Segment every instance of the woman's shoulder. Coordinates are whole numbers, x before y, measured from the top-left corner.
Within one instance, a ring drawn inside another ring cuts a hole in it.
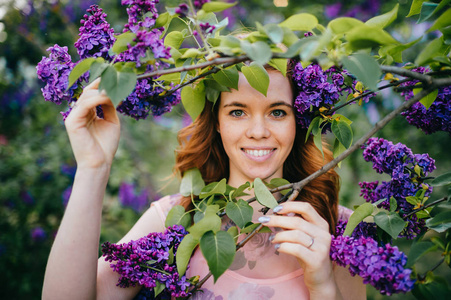
[[[183,197],[181,194],[175,194],[171,195],[168,195],[161,198],[151,203],[151,207],[154,207],[158,212],[160,216],[163,221],[165,220],[168,213],[171,209],[173,207],[181,204]]]

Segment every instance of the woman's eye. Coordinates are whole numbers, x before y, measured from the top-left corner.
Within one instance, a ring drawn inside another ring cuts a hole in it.
[[[240,117],[244,115],[244,112],[241,110],[234,110],[230,112],[230,115],[236,117]]]
[[[282,110],[275,110],[270,113],[275,117],[282,117],[286,115],[286,112]]]

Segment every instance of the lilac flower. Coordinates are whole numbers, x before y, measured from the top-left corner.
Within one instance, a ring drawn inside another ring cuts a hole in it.
[[[24,203],[28,205],[31,205],[35,203],[35,200],[30,191],[22,191],[20,194],[21,197]]]
[[[32,229],[30,235],[31,233],[31,237],[34,242],[42,242],[46,239],[47,235],[47,234],[43,228],[38,226]]]
[[[69,102],[73,100],[75,90],[78,86],[76,84],[67,91],[69,75],[75,64],[71,62],[71,57],[68,53],[68,47],[61,47],[58,45],[54,45],[46,50],[50,52],[49,57],[43,57],[36,67],[38,78],[47,84],[41,90],[46,101],[51,101],[59,105],[65,100]]]
[[[148,206],[149,202],[149,190],[143,189],[138,195],[135,191],[135,185],[127,183],[121,183],[119,190],[119,200],[121,204],[125,207],[130,207],[136,211],[136,212],[140,212]]]
[[[348,267],[350,272],[353,276],[357,275],[363,278],[364,284],[370,284],[380,291],[384,295],[390,295],[401,292],[405,293],[413,289],[415,280],[410,278],[412,270],[405,268],[407,258],[403,252],[399,251],[397,247],[389,244],[381,245],[370,235],[374,235],[374,226],[368,223],[362,222],[360,230],[355,230],[351,236],[342,236],[347,222],[340,220],[337,225],[336,231],[336,235],[332,237],[330,255],[331,259],[339,265],[344,267]],[[361,230],[366,227],[371,229],[369,230]]]
[[[115,42],[114,29],[110,28],[110,24],[105,19],[107,15],[103,11],[103,10],[96,5],[92,5],[87,11],[80,23],[83,25],[79,29],[79,38],[74,44],[81,59],[84,59],[90,57],[102,57],[108,60],[112,60],[108,52],[114,43]]]
[[[189,11],[189,8],[187,4],[186,3],[182,3],[175,9],[175,13],[178,14],[182,18],[187,16]]]
[[[438,94],[436,99],[427,110],[424,105],[418,102],[413,105],[401,114],[406,117],[408,123],[415,126],[423,131],[424,133],[429,134],[439,131],[444,131],[451,134],[451,86],[446,87],[442,87],[438,89]],[[412,90],[402,91],[401,94],[407,101],[414,96]],[[401,84],[401,86],[412,86],[418,83],[418,79]],[[421,67],[411,70],[420,73],[424,73],[428,71],[425,67]]]
[[[200,10],[205,3],[210,2],[210,0],[194,0],[193,3],[193,4],[195,8]]]
[[[381,138],[371,138],[361,147],[364,149],[363,154],[365,160],[373,163],[373,168],[379,173],[389,174],[392,180],[379,182],[360,182],[361,191],[360,195],[368,202],[374,203],[382,199],[387,199],[378,205],[388,210],[390,207],[389,199],[393,197],[396,201],[400,216],[403,217],[414,209],[414,205],[406,201],[406,197],[411,196],[415,196],[418,191],[424,190],[424,196],[429,196],[433,188],[422,182],[421,178],[426,176],[435,169],[435,161],[426,154],[413,154],[411,149],[400,143],[395,145],[391,142]],[[415,214],[410,216],[406,219],[407,225],[403,230],[400,235],[409,239],[413,238],[422,231],[425,225],[425,220],[419,219]],[[421,172],[420,177],[415,171],[415,166],[420,167]]]
[[[120,277],[117,286],[124,287],[135,286],[138,284],[148,289],[153,289],[158,282],[166,286],[165,291],[173,297],[186,297],[190,295],[188,288],[193,285],[187,280],[185,275],[181,276],[178,274],[175,260],[169,264],[170,254],[171,250],[174,258],[178,247],[184,236],[189,233],[180,225],[174,225],[168,229],[163,233],[153,232],[146,236],[137,240],[122,244],[112,244],[107,242],[102,245],[102,251],[106,261],[112,262],[111,267],[114,271],[119,273]]]
[[[128,17],[128,23],[124,27],[124,32],[129,31],[136,33],[142,27],[146,28],[150,28],[155,25],[155,22],[158,17],[158,13],[156,8],[156,4],[158,4],[160,0],[122,0],[121,3],[123,5],[128,5],[127,11]]]
[[[202,31],[205,35],[213,33],[213,32],[215,29],[216,28],[215,25],[212,25],[207,22],[205,23],[201,22],[199,25],[199,27],[200,27]]]
[[[71,195],[72,191],[72,186],[70,186],[66,188],[63,192],[61,196],[62,198],[62,203],[64,207],[66,207]]]

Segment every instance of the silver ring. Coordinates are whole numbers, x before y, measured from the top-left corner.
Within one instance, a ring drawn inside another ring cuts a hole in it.
[[[314,238],[312,237],[311,237],[311,241],[309,245],[308,244],[307,249],[309,249],[313,246],[314,242]]]

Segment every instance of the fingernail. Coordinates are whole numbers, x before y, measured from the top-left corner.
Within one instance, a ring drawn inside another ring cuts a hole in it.
[[[277,250],[280,248],[280,244],[275,244],[274,248]]]
[[[268,240],[271,242],[273,239],[274,241],[275,235],[273,234],[269,236]]]
[[[273,212],[276,213],[282,210],[283,208],[283,206],[281,205],[279,205],[273,208]]]
[[[266,223],[270,221],[270,217],[264,216],[261,217],[257,220],[261,223]]]
[[[294,212],[291,212],[287,214],[288,217],[292,217],[296,215],[295,214]]]

